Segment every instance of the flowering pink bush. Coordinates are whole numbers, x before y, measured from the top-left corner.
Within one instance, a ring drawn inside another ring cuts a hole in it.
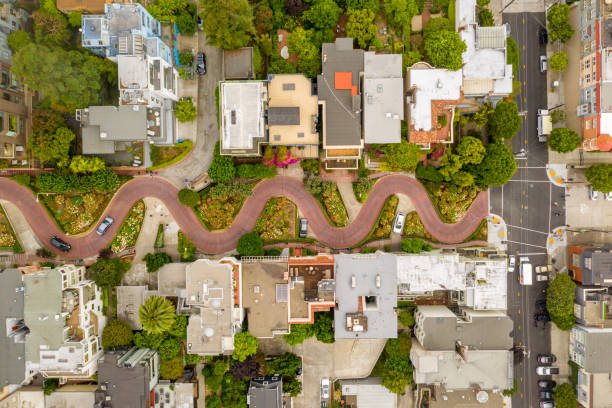
[[[286,167],[291,164],[297,163],[300,160],[297,158],[292,156],[285,146],[280,146],[275,149],[272,147],[268,146],[265,151],[263,159],[263,163],[268,166],[282,167]]]

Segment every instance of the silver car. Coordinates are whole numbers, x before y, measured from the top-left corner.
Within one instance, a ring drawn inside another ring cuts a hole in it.
[[[397,213],[394,224],[393,231],[395,233],[400,234],[402,233],[405,220],[406,216],[402,213]]]
[[[96,233],[101,236],[104,235],[104,234],[113,223],[114,222],[113,218],[109,217],[106,217],[101,223],[97,229],[96,228]]]
[[[592,187],[593,186],[589,187],[589,198],[592,200],[597,200],[599,197],[599,192],[593,189]]]

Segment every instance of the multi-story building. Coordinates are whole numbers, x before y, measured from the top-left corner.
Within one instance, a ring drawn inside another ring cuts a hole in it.
[[[612,28],[612,5],[603,0],[584,0],[579,3],[579,22],[576,34],[580,36],[580,65],[578,82],[580,89],[580,102],[577,108],[583,139],[582,149],[589,151],[598,150],[609,151],[612,147],[612,38],[609,33]]]
[[[570,277],[583,285],[602,286],[612,286],[612,249],[606,246],[602,247],[588,246],[569,246],[568,253],[569,251],[568,272]]]
[[[15,387],[23,383],[26,379],[25,360],[25,337],[28,331],[24,321],[24,288],[20,271],[16,269],[6,269],[0,275],[0,325],[5,328],[0,333],[0,399],[11,391],[11,386]]]
[[[0,159],[8,160],[10,165],[23,165],[28,164],[27,145],[27,140],[31,131],[30,121],[32,105],[32,95],[16,76],[10,74],[12,51],[8,45],[8,35],[14,31],[25,28],[29,15],[24,9],[17,7],[15,3],[7,0],[1,0],[0,5],[0,66],[1,72],[0,87],[2,94],[0,101]]]
[[[101,336],[106,320],[102,310],[102,296],[100,290],[93,281],[85,279],[85,266],[64,265],[53,269],[45,268],[24,276],[25,295],[24,306],[24,321],[29,331],[25,339],[25,354],[26,374],[30,376],[39,372],[45,377],[59,378],[61,383],[71,379],[88,379],[97,372],[97,359],[102,355]]]
[[[575,290],[574,313],[577,323],[584,326],[604,328],[608,328],[612,327],[612,295],[609,287],[593,286],[577,286]]]

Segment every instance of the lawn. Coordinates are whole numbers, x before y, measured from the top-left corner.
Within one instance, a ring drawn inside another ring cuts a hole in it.
[[[44,194],[39,195],[41,202],[45,205],[62,231],[72,235],[83,233],[90,229],[99,219],[115,192],[101,193],[96,192],[86,193]]]
[[[195,208],[196,214],[206,228],[211,231],[216,230],[222,230],[230,227],[234,219],[240,211],[246,197],[238,194],[215,198],[209,197],[207,188],[201,192],[201,202]]]
[[[127,216],[122,223],[118,232],[109,245],[111,249],[114,253],[118,253],[128,248],[135,246],[139,234],[141,229],[145,214],[145,207],[144,203],[141,199],[133,206]]]
[[[288,239],[293,239],[296,235],[296,226],[297,206],[291,201],[285,197],[271,198],[266,204],[253,230],[265,241],[270,241]]]
[[[332,225],[339,227],[345,227],[348,223],[348,215],[339,191],[335,183],[329,183],[333,184],[333,188],[323,190],[317,197],[321,202]]]
[[[150,171],[155,170],[169,166],[182,160],[191,150],[193,146],[193,141],[187,140],[182,142],[174,144],[174,146],[167,146],[167,147],[151,145],[150,158],[153,165],[146,170]]]
[[[8,249],[13,250],[14,253],[22,253],[23,251],[19,243],[15,233],[10,224],[2,206],[0,204],[0,249]]]
[[[189,262],[195,260],[194,255],[196,248],[194,244],[188,239],[182,231],[178,231],[178,245],[177,249],[181,257],[181,261]]]
[[[388,197],[383,207],[376,223],[370,236],[370,239],[376,239],[374,240],[389,238],[393,225],[394,219],[398,204],[399,200],[396,195],[391,195],[393,196]]]
[[[480,191],[477,186],[461,187],[455,185],[443,184],[438,184],[427,181],[421,181],[434,205],[438,214],[443,222],[448,223],[455,223],[459,221],[464,217],[472,203]]]
[[[437,242],[425,228],[417,212],[413,211],[406,215],[406,218],[403,231],[403,235],[408,237],[415,238],[423,238],[433,242]]]

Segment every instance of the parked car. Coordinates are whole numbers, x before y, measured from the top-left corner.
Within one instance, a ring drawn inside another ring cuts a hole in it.
[[[549,400],[545,401],[540,401],[540,408],[555,408],[555,404],[553,400]]]
[[[550,321],[550,316],[547,314],[549,313],[538,313],[534,314],[534,320],[537,321],[545,322],[545,323]]]
[[[605,200],[610,201],[612,201],[612,192],[607,192],[609,193],[605,193]]]
[[[330,393],[330,379],[328,378],[322,378],[321,381],[321,400],[325,400],[329,399]]]
[[[197,18],[198,31],[203,31],[203,24],[201,19],[199,15]]]
[[[554,389],[556,385],[556,382],[551,380],[539,380],[538,383],[538,387],[544,389]]]
[[[307,237],[308,223],[307,219],[303,218],[300,219],[299,230],[299,237],[301,238],[305,238]]]
[[[549,277],[548,278],[548,274],[539,274],[537,275],[536,276],[536,281],[548,281]]]
[[[104,219],[96,230],[96,234],[100,235],[100,236],[104,235],[104,234],[113,223],[114,222],[113,218],[109,217],[105,217]]]
[[[540,391],[539,394],[541,400],[552,400],[553,398],[553,393],[550,391]]]
[[[559,369],[558,367],[548,366],[538,366],[536,369],[536,373],[539,375],[548,375],[559,374]]]
[[[508,266],[508,272],[514,272],[515,267],[516,263],[516,259],[515,255],[510,255],[508,258],[509,261]]]
[[[544,45],[548,43],[548,36],[547,29],[545,28],[541,28],[539,32],[539,38],[540,44]]]
[[[72,246],[61,239],[55,236],[50,239],[50,243],[55,247],[61,251],[65,252],[69,252]]]
[[[599,192],[593,189],[591,185],[589,188],[589,198],[592,200],[597,200],[599,197]]]
[[[202,75],[206,74],[206,57],[204,53],[200,51],[197,55],[196,68],[198,75]]]
[[[541,73],[545,73],[547,70],[548,61],[546,56],[540,56],[540,69]]]
[[[542,355],[538,355],[537,360],[539,364],[552,364],[557,361],[557,359],[555,355],[549,354],[540,354]]]
[[[401,213],[397,213],[396,217],[395,218],[393,230],[394,233],[401,234],[403,230],[405,219],[406,218],[405,214]]]

